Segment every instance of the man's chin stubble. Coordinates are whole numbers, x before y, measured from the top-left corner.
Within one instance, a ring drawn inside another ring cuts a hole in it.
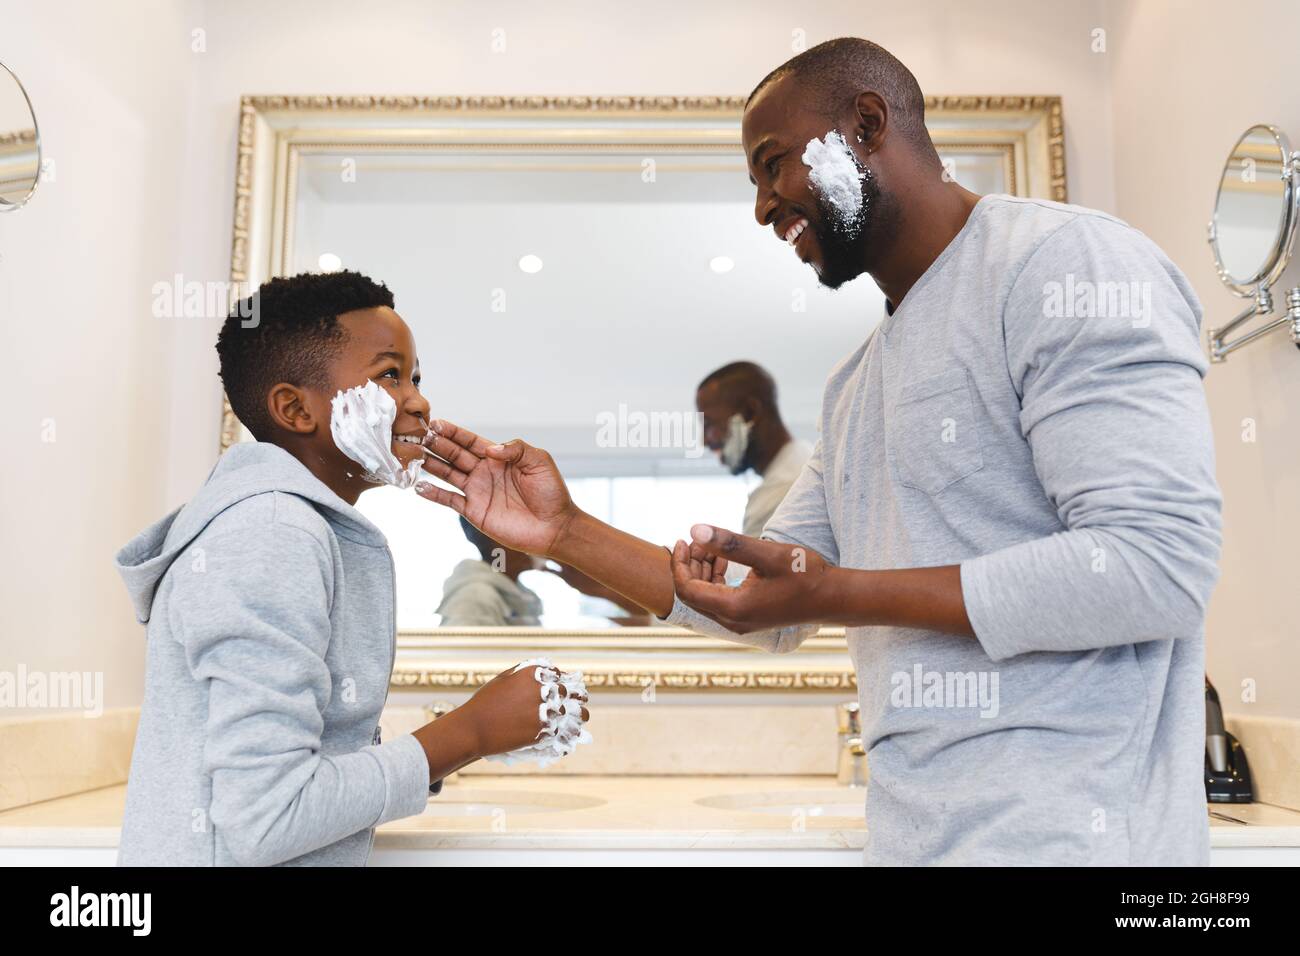
[[[864,270],[852,271],[848,269],[833,268],[828,271],[813,265],[820,285],[831,290],[837,290],[845,284],[861,275]]]

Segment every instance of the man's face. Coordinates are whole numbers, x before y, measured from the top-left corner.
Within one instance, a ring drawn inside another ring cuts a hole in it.
[[[697,391],[696,406],[703,419],[703,440],[706,446],[721,458],[721,451],[727,438],[730,420],[733,415],[743,412],[735,398],[727,395],[718,382],[711,382]]]
[[[799,258],[813,267],[823,285],[835,289],[867,270],[875,252],[892,239],[880,213],[884,204],[879,184],[862,163],[854,128],[839,129],[859,173],[865,173],[861,181],[862,204],[852,216],[843,216],[811,182],[809,166],[801,159],[811,139],[824,140],[832,130],[823,114],[806,103],[795,78],[788,75],[769,84],[749,106],[742,122],[742,140],[756,194],[755,216],[760,225],[771,226],[782,241],[795,237],[792,246]],[[803,231],[794,236],[802,223]]]
[[[361,470],[335,447],[328,426],[332,410],[332,399],[337,392],[364,385],[369,379],[377,382],[394,400],[398,412],[393,424],[393,454],[405,468],[412,460],[424,458],[418,444],[399,441],[397,436],[424,437],[429,416],[429,404],[419,392],[420,374],[414,339],[408,326],[393,309],[383,306],[344,313],[337,318],[347,333],[344,345],[332,364],[330,389],[326,392],[311,390],[309,396],[314,417],[327,424],[315,438],[322,453],[343,459],[349,473]]]

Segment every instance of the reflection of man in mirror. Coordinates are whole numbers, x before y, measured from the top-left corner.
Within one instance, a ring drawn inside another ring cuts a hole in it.
[[[696,406],[703,419],[703,440],[733,474],[739,475],[751,469],[763,479],[749,496],[743,519],[743,534],[757,537],[787,493],[812,453],[812,447],[805,441],[794,439],[783,422],[778,408],[776,383],[767,371],[753,362],[741,361],[724,366],[707,375],[697,388]]]
[[[442,627],[495,626],[541,626],[542,602],[537,594],[518,581],[523,572],[540,568],[542,562],[526,553],[504,547],[461,517],[460,522],[466,537],[479,551],[480,558],[461,561],[443,584],[443,599],[437,609]]]

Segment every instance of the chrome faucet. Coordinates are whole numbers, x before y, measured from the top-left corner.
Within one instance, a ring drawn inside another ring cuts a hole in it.
[[[450,713],[454,708],[448,701],[436,701],[423,707],[423,713],[426,723],[430,723]],[[459,779],[459,772],[453,772],[445,777],[441,783],[445,784],[454,783]]]
[[[842,786],[857,788],[867,786],[866,751],[861,737],[860,716],[860,708],[858,702],[849,702],[838,705],[838,750],[837,783]]]

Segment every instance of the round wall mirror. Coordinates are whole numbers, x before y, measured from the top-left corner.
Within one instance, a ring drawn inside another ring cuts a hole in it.
[[[23,206],[34,192],[39,180],[41,162],[40,139],[35,115],[25,90],[17,78],[4,64],[0,62],[0,212],[9,211]]]
[[[1260,285],[1271,286],[1286,267],[1295,230],[1295,189],[1292,160],[1288,141],[1281,131],[1270,125],[1259,124],[1248,129],[1237,142],[1223,167],[1210,232],[1210,241],[1220,279],[1239,296],[1253,296]]]

